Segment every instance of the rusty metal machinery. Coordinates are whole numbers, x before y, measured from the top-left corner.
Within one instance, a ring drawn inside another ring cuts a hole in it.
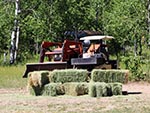
[[[86,69],[89,71],[96,68],[101,69],[116,69],[117,67],[117,61],[115,60],[111,60],[109,59],[109,55],[107,49],[107,45],[102,43],[102,40],[112,39],[114,37],[108,36],[89,36],[87,37],[83,37],[80,42],[68,40],[63,40],[65,41],[61,43],[59,42],[43,42],[41,46],[40,59],[39,63],[29,63],[26,65],[26,69],[23,76],[24,77],[26,78],[29,72],[41,70],[51,70],[58,69],[77,68]],[[86,49],[83,48],[85,48],[83,43],[82,40],[88,40],[86,39],[91,40],[92,43],[86,44]],[[47,57],[48,61],[44,61]]]
[[[26,65],[26,69],[23,76],[24,77],[26,78],[29,72],[41,70],[51,70],[49,71],[56,69],[61,69],[72,68],[73,66],[71,64],[71,58],[76,58],[81,55],[82,55],[82,44],[81,42],[77,42],[68,40],[66,40],[62,43],[48,42],[43,42],[41,46],[40,58],[40,62],[38,63],[27,63]],[[47,62],[44,62],[44,61],[47,56],[48,60]],[[51,48],[54,48],[52,51]]]

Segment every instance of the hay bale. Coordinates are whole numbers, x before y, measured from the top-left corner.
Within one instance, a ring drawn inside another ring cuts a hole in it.
[[[88,71],[87,70],[83,70],[79,69],[80,70],[76,69],[66,69],[62,70],[56,70],[52,71],[51,76],[51,81],[55,83],[59,83],[62,82],[60,83],[73,82],[86,82],[88,78]]]
[[[97,82],[91,82],[89,85],[89,95],[92,97],[102,97],[116,95],[122,95],[122,84],[120,83],[115,82],[117,83],[111,83]]]
[[[60,83],[51,83],[47,84],[44,86],[43,93],[42,95],[47,96],[54,96],[61,95],[65,94],[65,90],[62,84]]]
[[[102,82],[103,81],[104,83],[105,78],[104,80],[105,71],[100,71],[97,69],[93,69],[93,71],[91,73],[91,81],[94,82]]]
[[[117,83],[109,83],[110,87],[111,87],[112,95],[122,95],[122,84],[120,83],[115,82]]]
[[[127,83],[128,81],[128,75],[129,71],[127,70],[108,70],[94,69],[91,74],[91,81],[96,82],[103,82],[110,83],[114,82]]]
[[[124,83],[128,83],[128,80],[130,72],[129,70],[122,70],[122,71],[124,74],[124,79],[125,77]]]
[[[57,95],[64,95],[65,94],[65,90],[64,85],[60,83],[61,84],[56,83],[58,84],[56,87],[56,91]]]
[[[77,83],[79,82],[71,82],[67,83],[64,83],[65,90],[65,94],[68,95],[76,96],[83,95],[88,93],[88,83],[83,82]]]
[[[88,92],[89,96],[94,97],[96,97],[96,82],[90,82],[89,85],[89,94]]]
[[[89,90],[89,83],[86,83],[82,84],[82,87],[84,87],[84,94],[88,94]]]
[[[58,84],[54,83],[50,83],[44,86],[43,96],[57,96],[57,93],[56,88]]]
[[[57,96],[56,89],[57,84],[55,83],[52,83],[48,84],[44,86],[44,90],[43,95],[46,96]]]
[[[107,87],[108,89],[108,84],[107,84],[104,82],[91,82],[89,86],[89,95],[92,97],[104,97],[108,95],[108,90]]]
[[[100,82],[96,83],[96,87],[95,85],[96,89],[96,97],[106,97],[107,95],[107,84],[103,82]]]
[[[49,71],[49,75],[48,76],[50,84],[52,81],[52,71]]]
[[[29,78],[28,82],[30,86],[34,86],[37,87],[38,86],[43,87],[44,85],[49,83],[49,71],[32,71],[34,72],[30,72],[28,75],[28,79]]]
[[[35,86],[28,86],[27,88],[28,94],[36,96],[39,96],[43,94],[43,87]]]
[[[33,71],[35,72],[30,72],[28,75],[28,79],[29,77],[28,82],[27,89],[29,93],[30,94],[38,96],[38,95],[42,95],[44,85],[49,83],[49,79],[48,74],[49,76],[49,71]]]
[[[107,96],[113,96],[112,86],[108,83],[107,86]]]

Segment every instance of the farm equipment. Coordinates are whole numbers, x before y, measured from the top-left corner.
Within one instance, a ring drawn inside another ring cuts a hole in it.
[[[86,37],[80,38],[80,40],[84,40],[83,45],[83,53],[82,57],[78,58],[73,58],[71,59],[71,63],[75,69],[76,68],[87,69],[89,71],[91,71],[93,69],[116,69],[117,67],[117,61],[115,60],[110,60],[109,58],[109,54],[107,50],[107,45],[103,43],[103,40],[113,39],[113,37],[109,36],[88,36]]]
[[[44,70],[51,70],[58,69],[77,68],[86,69],[89,71],[96,68],[107,69],[113,69],[117,68],[117,61],[115,60],[109,60],[109,55],[106,49],[107,47],[107,45],[102,43],[104,41],[101,41],[107,39],[111,39],[114,37],[106,36],[89,36],[81,38],[80,37],[80,42],[76,41],[64,40],[64,42],[63,43],[55,42],[43,42],[41,46],[40,59],[39,63],[27,63],[26,66],[26,70],[23,76],[23,77],[27,77],[28,73],[33,71]],[[48,61],[46,63],[45,61],[46,57]]]
[[[71,58],[73,58],[77,57],[82,54],[82,44],[81,42],[77,42],[68,40],[66,40],[62,43],[56,42],[43,42],[41,46],[40,59],[39,63],[27,63],[26,66],[26,70],[23,76],[23,77],[27,77],[27,75],[29,72],[41,70],[48,70],[61,69],[72,68],[72,65],[70,64]],[[46,56],[48,58],[48,62],[44,62]],[[51,50],[52,49],[54,50]]]

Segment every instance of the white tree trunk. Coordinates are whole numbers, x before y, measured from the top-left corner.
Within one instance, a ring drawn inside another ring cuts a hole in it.
[[[17,19],[18,13],[20,13],[19,3],[20,5],[19,0],[16,0],[15,3],[16,8],[15,11],[15,15],[14,26],[11,36],[11,41],[10,56],[10,62],[12,65],[15,61],[17,56],[18,45],[19,41],[19,24],[18,26],[19,22]]]

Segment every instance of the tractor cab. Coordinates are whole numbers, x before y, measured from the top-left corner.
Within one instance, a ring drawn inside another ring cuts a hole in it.
[[[83,41],[83,54],[81,59],[81,57],[79,58],[72,58],[71,61],[71,65],[72,65],[76,68],[84,68],[84,67],[88,69],[89,70],[90,70],[96,67],[108,69],[112,69],[114,66],[114,61],[113,64],[111,60],[109,60],[109,54],[107,50],[109,49],[107,49],[106,40],[114,39],[113,38],[112,36],[100,36],[96,35],[98,36],[87,36],[79,39],[81,40],[79,41]]]
[[[83,39],[83,58],[92,57],[101,57],[106,59],[104,60],[109,60],[109,55],[107,50],[108,50],[106,43],[106,41],[104,40],[113,39],[113,37],[109,36],[87,36],[89,37],[84,37],[80,39],[82,41]]]

